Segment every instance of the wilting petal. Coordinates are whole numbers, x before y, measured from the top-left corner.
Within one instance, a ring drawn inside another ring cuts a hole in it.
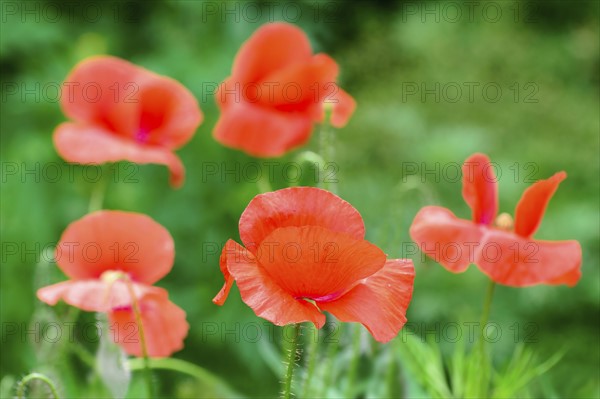
[[[152,74],[140,81],[139,97],[139,127],[134,139],[143,144],[155,145],[164,147],[172,150],[180,147],[189,141],[202,121],[203,115],[194,96],[180,83],[170,78]]]
[[[67,281],[41,288],[37,292],[38,299],[52,306],[61,300],[70,305],[85,311],[96,312],[107,312],[113,309],[130,306],[132,302],[130,290],[127,284],[123,281],[118,280],[111,283],[105,282],[101,280],[79,280],[77,281]],[[138,299],[150,293],[157,296],[167,297],[168,295],[164,289],[143,284],[131,283],[135,295]]]
[[[264,239],[255,254],[258,261],[275,283],[295,298],[308,298],[316,301],[322,298],[334,299],[345,293],[358,281],[374,274],[385,265],[386,255],[374,245],[364,240],[358,240],[343,233],[339,233],[319,226],[304,226],[302,227],[286,227],[277,229]]]
[[[312,128],[312,123],[309,117],[302,114],[282,112],[246,102],[239,102],[228,100],[227,111],[222,113],[214,129],[213,134],[216,140],[226,146],[242,150],[250,155],[260,157],[277,157],[282,155],[286,152],[303,144],[309,139]],[[219,92],[215,95],[219,96]]]
[[[541,241],[524,238],[512,233],[496,230],[491,230],[486,233],[476,254],[476,265],[493,280],[501,284],[518,287],[529,286],[544,283],[559,284],[564,283],[572,286],[576,284],[581,262],[581,248],[578,242],[573,240],[565,241]]]
[[[482,234],[482,227],[477,225],[470,221],[457,218],[452,212],[445,208],[433,206],[428,206],[421,209],[416,216],[410,228],[410,235],[413,241],[419,246],[420,250],[451,271],[456,273],[465,271],[471,263],[475,261],[475,252],[480,243]]]
[[[56,262],[66,275],[73,279],[98,279],[106,271],[122,271],[129,274],[134,281],[151,284],[157,281],[169,272],[174,262],[174,242],[168,231],[148,216],[142,214],[118,211],[96,211],[70,224],[64,232],[56,249]]]
[[[235,58],[232,73],[235,78],[242,83],[251,82],[258,82],[275,71],[310,60],[312,52],[308,38],[302,30],[290,24],[277,22],[263,25],[243,44]]]
[[[263,240],[277,228],[295,226],[320,226],[338,232],[347,234],[357,240],[362,240],[365,235],[364,223],[359,213],[352,205],[328,191],[311,187],[293,187],[258,195],[250,202],[240,218],[239,227],[241,240],[250,251],[254,251]]]
[[[233,241],[229,241],[224,249],[228,251],[227,258],[227,264],[229,271],[234,277],[237,284],[243,301],[259,316],[279,326],[307,321],[313,322],[319,329],[325,324],[325,316],[312,304],[303,300],[296,299],[286,292],[274,282],[268,274],[258,263],[255,257],[248,251]]]
[[[53,137],[55,146],[60,156],[69,162],[85,164],[100,164],[125,160],[140,164],[150,163],[166,165],[169,169],[171,185],[178,187],[183,184],[185,171],[183,165],[178,157],[167,149],[158,146],[142,145],[129,139],[117,136],[93,125],[65,122],[57,127]]]
[[[95,56],[78,63],[65,79],[61,95],[61,105],[65,114],[74,121],[96,125],[123,136],[132,136],[136,133],[139,123],[139,101],[138,96],[140,71],[150,72],[144,70],[127,61],[115,57],[105,56]]]
[[[234,282],[234,278],[229,272],[227,265],[227,248],[231,249],[236,248],[234,240],[228,240],[224,249],[221,254],[220,259],[220,269],[224,276],[225,282],[222,288],[219,292],[213,299],[213,303],[222,306],[226,300],[229,294],[231,288]]]
[[[153,295],[146,295],[138,303],[141,314],[142,325],[148,356],[153,357],[166,357],[183,348],[183,341],[189,330],[185,312],[165,297]],[[115,310],[109,313],[110,332],[114,340],[119,343],[128,354],[139,357],[143,355],[139,330],[135,315],[131,307]]]
[[[515,233],[524,237],[531,237],[539,227],[547,206],[559,185],[567,176],[565,172],[558,172],[549,179],[541,180],[532,185],[526,189],[517,205],[515,212]]]
[[[384,267],[380,271],[364,280],[347,293],[338,299],[330,302],[316,302],[320,309],[331,313],[343,322],[358,322],[364,325],[378,342],[388,342],[396,336],[407,320],[405,315],[411,299],[413,290],[414,268],[411,260],[399,259],[387,260]]]
[[[472,215],[474,223],[490,225],[494,220],[498,210],[498,204],[497,181],[493,166],[486,155],[477,153],[471,156],[464,162],[462,170],[463,174],[463,188],[462,193],[464,199],[470,207],[472,211]]]
[[[356,109],[356,101],[346,92],[336,85],[336,91],[329,96],[325,98],[325,106],[331,106],[333,107],[330,119],[331,125],[337,128],[341,128],[345,126]]]

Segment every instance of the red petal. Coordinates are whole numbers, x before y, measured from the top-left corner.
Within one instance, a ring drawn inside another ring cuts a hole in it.
[[[175,187],[179,187],[183,184],[185,171],[183,165],[180,160],[175,154],[164,148],[139,144],[132,140],[116,136],[107,131],[94,126],[67,122],[58,126],[54,133],[54,144],[60,156],[68,162],[84,164],[100,164],[125,160],[140,164],[150,163],[166,165],[169,169],[171,184]]]
[[[516,207],[515,214],[515,233],[524,237],[532,237],[539,226],[548,204],[558,187],[558,186],[567,176],[565,172],[559,172],[550,178],[545,180],[541,180],[526,189]]]
[[[232,73],[236,80],[243,83],[252,82],[258,82],[273,72],[292,65],[305,62],[310,59],[312,52],[308,38],[302,30],[290,24],[284,23],[270,23],[262,26],[254,32],[250,38],[243,44],[235,58]]]
[[[358,240],[347,235],[318,226],[278,228],[263,240],[255,254],[258,261],[275,283],[295,298],[308,298],[316,301],[323,298],[333,299],[348,291],[358,281],[374,274],[384,266],[387,257],[380,249],[365,240]]]
[[[493,166],[486,155],[477,153],[469,157],[463,165],[463,189],[462,191],[463,197],[472,210],[473,221],[480,224],[490,225],[495,219],[498,209],[497,181]]]
[[[410,235],[413,241],[419,246],[420,250],[452,272],[456,273],[465,271],[471,263],[474,263],[474,254],[480,242],[482,234],[481,227],[470,221],[459,219],[449,210],[441,207],[428,206],[421,209],[416,216],[410,228]]]
[[[331,125],[337,128],[341,128],[345,126],[356,109],[356,102],[349,94],[337,86],[336,86],[336,92],[331,94],[332,95],[325,99],[325,104],[332,104],[333,108],[330,119]]]
[[[100,280],[78,280],[76,281],[67,281],[41,288],[37,292],[37,296],[41,301],[53,306],[60,300],[85,311],[96,312],[107,312],[113,309],[131,306],[132,301],[128,285],[123,281],[117,280],[111,284]],[[166,297],[168,296],[167,292],[162,288],[141,284],[132,283],[134,292],[137,299],[151,293],[154,295]]]
[[[228,106],[226,111],[222,113],[213,131],[213,137],[222,144],[229,147],[242,150],[250,155],[258,157],[279,157],[292,149],[302,145],[309,139],[312,129],[312,121],[305,115],[293,113],[286,113],[245,102],[239,102],[235,101]],[[220,91],[215,95],[219,96]]]
[[[365,326],[378,342],[388,342],[396,336],[407,320],[405,315],[411,299],[413,290],[414,268],[411,260],[399,259],[386,261],[385,267],[372,276],[366,279],[340,298],[331,302],[317,302],[318,306],[323,310],[330,312],[343,322],[359,322]]]
[[[161,146],[171,149],[179,148],[190,140],[203,119],[202,113],[195,98],[183,85],[172,79],[152,74],[148,74],[144,79],[140,79],[139,103],[140,107],[139,114],[139,129],[135,138],[147,144]],[[146,137],[140,137],[139,134],[145,132]]]
[[[105,56],[97,56],[83,60],[74,67],[65,80],[61,96],[61,105],[65,114],[75,121],[94,124],[120,135],[132,137],[137,131],[139,125],[138,98],[134,95],[139,89],[138,80],[140,68],[124,60],[115,57]]]
[[[221,254],[220,259],[220,268],[225,278],[225,282],[222,288],[219,292],[213,299],[213,303],[222,306],[226,300],[229,294],[231,288],[235,279],[231,275],[227,267],[227,251],[225,247],[224,249]],[[232,240],[227,240],[226,247],[229,246],[230,248],[236,243]]]
[[[142,326],[148,355],[152,357],[166,357],[183,348],[183,341],[189,330],[185,312],[165,297],[153,295],[147,295],[140,300],[138,304],[141,311]],[[110,331],[114,341],[119,343],[128,354],[140,357],[143,355],[139,329],[134,312],[130,308],[113,311],[109,313]]]
[[[578,242],[573,240],[567,241],[540,241],[524,238],[512,233],[496,230],[490,230],[482,240],[482,244],[476,254],[476,263],[482,271],[495,281],[501,284],[518,287],[522,287],[540,284],[566,284],[571,286],[575,285],[580,275],[581,257],[581,248]]]
[[[260,317],[280,326],[308,321],[313,322],[319,329],[325,324],[325,316],[312,304],[303,300],[298,300],[294,298],[275,283],[268,274],[258,263],[255,257],[248,251],[233,241],[229,241],[226,245],[228,270],[234,277],[237,284],[243,301]]]
[[[270,235],[276,228],[295,226],[320,226],[336,232],[345,233],[358,240],[362,240],[365,235],[364,223],[359,213],[352,205],[328,191],[311,187],[294,187],[258,195],[251,201],[240,217],[239,227],[241,240],[250,251],[254,251],[266,236]]]
[[[328,89],[334,84],[338,73],[338,66],[332,58],[324,54],[317,54],[305,63],[296,65],[275,72],[263,79],[269,86],[262,85],[258,98],[260,104],[286,112],[306,112],[316,115],[311,118],[316,119],[324,99],[329,93]]]
[[[175,256],[173,239],[167,230],[148,216],[141,214],[117,211],[96,211],[70,224],[64,232],[57,247],[55,256],[58,265],[64,273],[72,279],[98,279],[106,270],[121,271],[128,273],[134,281],[150,284],[155,283],[171,270]]]

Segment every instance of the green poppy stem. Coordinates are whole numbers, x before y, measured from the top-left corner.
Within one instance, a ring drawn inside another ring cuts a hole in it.
[[[283,382],[283,388],[281,398],[284,399],[290,399],[292,396],[292,386],[294,369],[296,362],[298,343],[299,338],[300,334],[300,323],[293,324],[294,335],[292,336],[288,351],[289,351],[286,361],[287,361],[287,367]]]
[[[111,169],[106,167],[100,167],[101,177],[92,190],[88,207],[88,213],[90,213],[102,209],[107,186],[110,179]]]
[[[145,337],[141,313],[137,299],[135,295],[134,289],[130,279],[124,276],[124,280],[128,288],[129,293],[131,297],[132,307],[139,333],[143,361],[144,363],[145,378],[146,380],[148,397],[152,398],[155,397],[154,386],[152,379],[152,374]]]
[[[20,399],[25,398],[25,390],[27,385],[31,382],[36,380],[41,381],[47,385],[54,399],[58,399],[60,398],[58,394],[57,389],[55,385],[51,379],[43,374],[35,372],[27,375],[20,380],[16,387],[16,397]]]
[[[484,337],[484,330],[489,320],[489,317],[491,306],[496,284],[493,280],[490,280],[488,286],[483,308],[482,314],[480,322],[481,330],[480,338],[483,345]]]
[[[310,397],[311,393],[311,381],[315,371],[317,362],[318,355],[319,341],[319,331],[312,323],[308,323],[308,327],[313,334],[305,334],[311,337],[309,343],[306,356],[307,356],[306,375],[303,388],[302,394],[301,398],[306,398]]]
[[[324,120],[320,127],[319,147],[319,151],[323,161],[323,165],[319,168],[321,172],[320,179],[319,179],[323,189],[336,193],[335,183],[338,181],[335,173],[338,173],[334,163],[335,155],[335,132],[329,123],[330,111],[326,110]],[[333,166],[330,173],[327,173],[330,165]]]

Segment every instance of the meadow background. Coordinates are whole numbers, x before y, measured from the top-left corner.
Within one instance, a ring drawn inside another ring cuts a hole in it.
[[[358,107],[348,126],[336,134],[337,193],[362,212],[369,239],[392,257],[412,257],[416,267],[415,293],[408,314],[411,329],[420,334],[438,335],[443,349],[451,352],[453,344],[443,333],[444,324],[478,321],[487,280],[475,267],[458,276],[413,252],[407,230],[420,207],[437,203],[468,219],[469,215],[453,168],[474,152],[486,152],[500,168],[500,210],[512,213],[523,190],[532,182],[564,169],[569,174],[550,203],[537,239],[577,239],[583,247],[583,277],[576,287],[497,288],[490,319],[500,325],[503,336],[493,346],[495,363],[506,364],[517,341],[524,342],[544,360],[560,349],[567,351],[562,361],[532,387],[532,397],[600,397],[599,168],[599,82],[599,3],[594,1],[489,2],[495,6],[470,6],[464,2],[371,1],[335,2],[310,0],[297,3],[170,1],[84,2],[2,1],[0,48],[1,85],[0,150],[2,165],[0,228],[2,247],[0,310],[2,329],[0,372],[2,397],[10,394],[13,381],[32,370],[49,371],[59,376],[62,389],[71,395],[101,397],[107,394],[75,356],[52,357],[57,346],[24,331],[48,320],[49,310],[34,297],[38,286],[64,279],[51,260],[50,251],[68,224],[86,214],[95,174],[80,166],[67,165],[58,157],[51,140],[53,128],[63,120],[55,90],[78,60],[93,54],[112,54],[183,82],[196,96],[206,117],[193,139],[178,152],[187,168],[187,181],[181,190],[170,189],[165,166],[120,164],[117,181],[109,181],[103,207],[146,213],[166,227],[176,240],[176,261],[172,272],[159,283],[186,312],[191,328],[183,350],[173,355],[204,367],[236,390],[250,396],[272,395],[278,390],[277,361],[270,357],[278,347],[278,339],[267,339],[268,327],[257,342],[244,336],[243,326],[263,323],[241,302],[236,287],[222,309],[210,301],[222,285],[217,249],[229,238],[239,239],[237,225],[241,212],[258,191],[254,171],[257,164],[264,173],[272,166],[216,143],[210,134],[218,115],[211,88],[229,75],[236,50],[262,23],[279,20],[297,24],[307,32],[316,51],[329,53],[341,65],[340,85],[357,99]],[[216,396],[209,386],[200,387],[187,376],[159,371],[163,393],[179,397]],[[301,149],[274,161],[272,187],[282,188],[292,184],[315,184],[313,170],[305,164],[302,180],[285,174],[285,162],[293,162]],[[409,373],[399,364],[400,386],[415,384]],[[53,310],[62,321],[69,309],[60,306]],[[82,315],[79,321],[94,321],[94,315]],[[318,151],[316,136],[307,147]],[[374,373],[361,369],[365,382]],[[365,337],[367,349],[377,352]],[[95,344],[83,342],[92,351]]]

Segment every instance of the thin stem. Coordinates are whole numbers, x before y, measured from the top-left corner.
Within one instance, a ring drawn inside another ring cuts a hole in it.
[[[128,288],[132,303],[132,307],[135,317],[139,333],[142,355],[144,362],[145,375],[147,386],[147,390],[148,396],[152,398],[155,397],[154,391],[154,387],[152,379],[152,374],[149,359],[142,320],[141,313],[131,280],[127,277],[123,278]]]
[[[293,374],[296,361],[298,342],[300,334],[300,322],[293,325],[294,330],[294,334],[290,343],[288,356],[286,360],[287,362],[287,368],[283,382],[283,388],[281,398],[284,399],[290,399],[292,395],[292,390]]]
[[[354,328],[352,340],[352,357],[348,372],[348,381],[345,398],[349,398],[353,397],[352,395],[354,388],[355,382],[357,375],[360,356],[361,332],[360,327],[354,324],[353,328]]]
[[[315,371],[318,356],[319,340],[318,330],[313,324],[309,323],[309,327],[312,333],[308,348],[307,349],[307,356],[306,376],[302,393],[302,398],[306,398],[310,397],[311,391],[311,381]],[[308,334],[305,336],[309,336]]]
[[[27,385],[31,382],[35,380],[41,381],[47,385],[51,392],[53,398],[58,399],[60,398],[58,394],[57,389],[55,385],[51,379],[43,374],[35,372],[27,375],[18,382],[16,389],[16,396],[20,399],[25,398],[25,389]]]
[[[334,174],[338,171],[334,164],[335,154],[335,134],[334,130],[329,123],[329,112],[326,111],[325,118],[320,128],[319,149],[320,154],[323,159],[322,171],[323,173],[321,177],[322,188],[335,193],[336,189],[335,184],[337,181],[337,176]],[[330,170],[329,165],[333,166],[330,173],[326,173]]]
[[[109,168],[101,167],[100,169],[102,174],[97,184],[93,188],[88,207],[88,213],[90,213],[97,210],[101,210],[102,208],[108,180],[110,180],[110,176],[105,176],[105,174],[109,174]]]
[[[481,334],[480,336],[482,344],[484,339],[484,331],[485,327],[488,323],[492,300],[496,284],[493,280],[490,280],[488,286],[483,308],[482,314],[480,322],[481,330]]]

